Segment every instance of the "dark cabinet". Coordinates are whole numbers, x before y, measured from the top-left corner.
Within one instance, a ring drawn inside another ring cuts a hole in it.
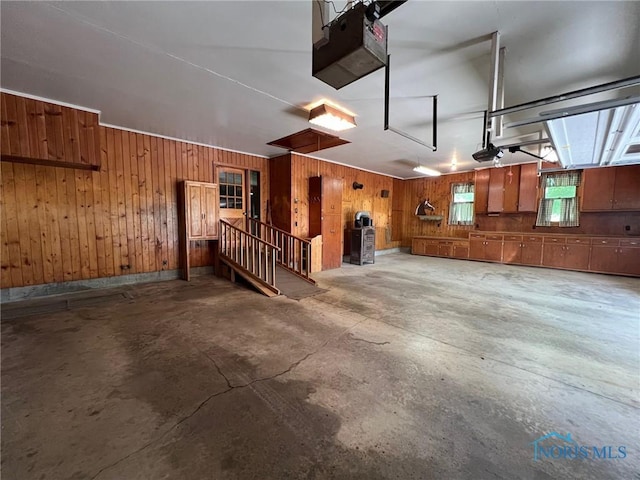
[[[582,211],[640,210],[640,165],[625,166],[590,169],[584,170],[582,176]]]
[[[593,271],[605,273],[617,273],[631,275],[640,275],[640,239],[624,239],[602,238],[594,238],[592,248],[589,269]]]
[[[468,258],[469,250],[469,241],[461,239],[440,239],[436,237],[429,238],[421,237],[415,237],[412,241],[412,249],[411,253],[416,255],[437,256],[453,258]]]
[[[533,265],[537,266],[542,265],[543,236],[525,235],[524,234],[521,253],[521,263],[524,265]]]
[[[503,254],[503,262],[508,263],[513,263],[518,264],[522,263],[522,235],[504,235]]]
[[[361,265],[368,262],[375,263],[375,227],[363,227],[351,230],[350,261],[349,263]]]

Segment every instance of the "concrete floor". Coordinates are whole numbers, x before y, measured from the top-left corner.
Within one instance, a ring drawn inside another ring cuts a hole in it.
[[[297,302],[284,297],[269,299],[221,279],[201,276],[191,283],[172,281],[111,291],[101,300],[77,302],[68,310],[2,321],[2,479],[379,479],[471,479],[640,478],[640,279],[393,254],[379,257],[375,265],[352,266],[316,275],[326,292]],[[585,446],[626,446],[626,459],[533,459],[533,440],[554,430]]]

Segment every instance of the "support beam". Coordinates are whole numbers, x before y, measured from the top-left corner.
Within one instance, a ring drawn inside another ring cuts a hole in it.
[[[500,33],[497,31],[492,34],[491,46],[490,79],[489,87],[488,110],[490,112],[497,110],[498,95],[499,69]],[[495,135],[496,130],[495,127],[496,122],[494,120],[490,115],[488,119],[487,129],[492,131]]]
[[[499,48],[498,63],[497,95],[497,108],[501,109],[504,108],[504,67],[506,51],[505,47]],[[498,138],[502,137],[503,131],[503,116],[499,116],[494,123],[494,137]]]
[[[331,20],[330,16],[329,3],[323,0],[311,0],[312,4],[312,43],[315,48],[319,48],[328,42],[329,32],[329,28],[324,28]]]

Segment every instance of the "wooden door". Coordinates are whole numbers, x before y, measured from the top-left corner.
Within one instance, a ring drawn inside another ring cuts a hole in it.
[[[322,177],[310,177],[309,180],[309,237],[312,238],[322,233]]]
[[[452,252],[451,253],[452,247],[451,242],[446,241],[442,241],[438,243],[438,251],[437,253],[439,256],[450,257]]]
[[[505,235],[504,239],[503,250],[503,263],[514,263],[518,264],[521,263],[522,245],[522,236],[509,235]]]
[[[424,239],[420,239],[414,238],[412,241],[412,249],[411,253],[417,255],[424,255],[425,253],[425,241]]]
[[[489,185],[487,210],[489,213],[502,212],[504,209],[504,200],[505,168],[493,168],[490,170]]]
[[[204,237],[203,220],[203,214],[204,216],[202,201],[202,186],[200,185],[187,184],[187,190],[186,194],[187,200],[187,217],[188,237],[195,238]]]
[[[219,215],[219,211],[218,204],[219,206],[218,186],[214,184],[202,185],[202,197],[204,209],[204,235],[209,238],[216,237],[218,236],[219,221],[218,223]]]
[[[474,197],[474,209],[476,214],[483,214],[487,213],[488,199],[489,185],[490,169],[486,169],[484,170],[480,170],[475,172]]]
[[[519,198],[518,199],[518,212],[537,212],[537,199],[539,179],[537,172],[537,163],[525,164],[520,166]]]
[[[564,261],[566,241],[566,237],[544,237],[543,258],[542,263],[544,266],[557,267],[561,268],[564,267]]]
[[[614,188],[616,177],[616,167],[610,167],[606,168],[587,169],[582,172],[582,211],[600,211],[611,210],[613,205]]]
[[[504,167],[505,172],[504,183],[504,193],[503,212],[508,213],[513,213],[518,212],[519,191],[520,181],[520,165],[513,165],[515,166]]]
[[[615,273],[618,269],[618,250],[617,241],[615,242],[605,242],[592,245],[591,250],[591,255],[590,259],[589,270],[597,272],[604,272]]]
[[[615,167],[615,181],[613,201],[613,210],[640,210],[640,165],[630,165],[632,166]]]
[[[459,244],[454,244],[453,247],[453,251],[452,256],[456,258],[468,258],[469,254],[469,249],[468,244],[465,244],[461,243]]]
[[[624,240],[620,240],[620,246],[618,250],[618,264],[619,268],[618,273],[627,274],[640,275],[640,240],[622,239]]]
[[[247,205],[246,197],[245,171],[240,169],[236,169],[224,167],[218,167],[219,216],[223,219],[235,226],[244,230]]]
[[[589,243],[589,239],[567,239],[567,245],[565,246],[564,259],[564,267],[576,270],[588,270],[589,266],[590,252],[591,248]]]
[[[487,235],[487,239],[485,243],[485,259],[490,261],[501,262],[502,260],[502,255],[503,239],[499,236]]]
[[[521,254],[521,258],[522,264],[529,265],[542,265],[542,236],[524,236],[523,239]]]
[[[342,215],[331,214],[329,215],[324,215],[322,221],[323,258],[322,259],[322,269],[327,270],[341,267],[343,251],[342,244],[343,239],[342,228]]]
[[[485,257],[485,236],[477,234],[470,234],[469,241],[469,258],[474,259],[483,260]]]

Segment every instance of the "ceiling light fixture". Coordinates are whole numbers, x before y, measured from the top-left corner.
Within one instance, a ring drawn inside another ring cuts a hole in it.
[[[440,176],[441,172],[438,171],[430,168],[419,165],[414,168],[413,171],[426,175],[431,176]]]
[[[311,109],[309,115],[309,122],[335,131],[341,131],[356,127],[355,116],[333,105],[331,105],[325,102]]]

